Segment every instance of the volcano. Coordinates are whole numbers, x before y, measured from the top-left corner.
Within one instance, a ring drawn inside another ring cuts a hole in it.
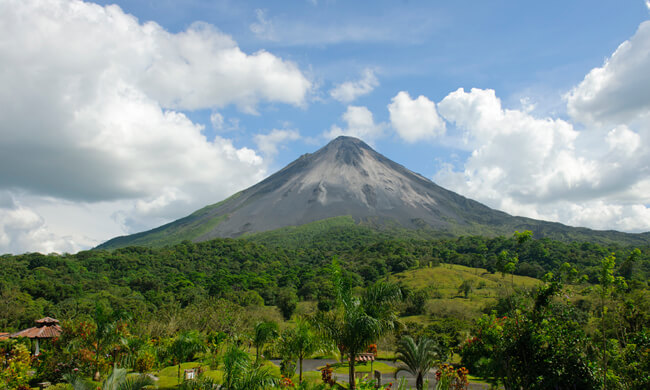
[[[488,207],[437,185],[428,179],[381,155],[359,139],[341,135],[313,154],[305,154],[268,178],[216,204],[205,207],[186,217],[149,231],[112,239],[98,247],[107,249],[128,246],[159,246],[177,243],[183,240],[202,241],[223,237],[239,237],[291,226],[299,226],[326,219],[344,216],[351,217],[355,223],[382,229],[401,229],[418,230],[432,236],[438,235],[453,236],[471,234],[490,235],[511,234],[516,230],[532,230],[536,237],[550,237],[555,239],[646,244],[650,241],[650,233],[635,234],[570,227],[561,224],[514,216]]]

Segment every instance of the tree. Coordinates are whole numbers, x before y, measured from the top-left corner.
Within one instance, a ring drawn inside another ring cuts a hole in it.
[[[100,377],[100,358],[105,355],[108,349],[122,338],[120,327],[126,318],[126,314],[118,311],[112,311],[105,308],[102,304],[97,304],[94,312],[93,319],[95,323],[95,330],[90,341],[94,352],[94,365],[95,373],[93,377],[94,381],[99,381]]]
[[[404,371],[411,373],[416,379],[416,390],[422,390],[423,386],[423,378],[430,370],[434,366],[437,357],[435,344],[433,340],[423,337],[416,343],[410,336],[404,336],[400,341],[397,351],[397,359],[403,363],[397,367],[395,374]]]
[[[180,383],[181,372],[181,363],[191,360],[195,354],[205,351],[206,347],[199,333],[195,331],[188,331],[179,334],[174,340],[169,347],[168,352],[172,357],[175,364],[178,364],[178,380]]]
[[[468,298],[469,294],[473,289],[473,284],[474,284],[472,280],[467,279],[462,282],[458,289],[458,293],[462,293],[466,299]]]
[[[570,305],[551,299],[562,291],[562,286],[557,279],[539,287],[529,301],[519,303],[507,316],[485,315],[478,320],[472,337],[461,346],[462,361],[474,375],[481,376],[494,385],[502,385],[506,390],[525,389],[554,389],[595,388],[596,382],[588,352],[591,347],[590,342],[576,319],[576,314]]]
[[[401,292],[397,285],[379,282],[368,287],[361,298],[353,296],[349,284],[344,282],[341,276],[341,271],[336,260],[332,263],[334,284],[337,288],[338,296],[338,307],[327,313],[319,312],[312,322],[320,333],[334,343],[342,354],[348,357],[349,363],[349,389],[355,389],[355,369],[356,357],[366,349],[368,345],[375,343],[382,335],[395,328],[398,323],[395,305],[401,297]]]
[[[276,303],[282,314],[285,319],[290,319],[297,306],[298,298],[293,288],[282,288],[277,295],[276,299]]]
[[[271,374],[268,368],[253,364],[248,354],[240,349],[236,345],[231,345],[223,357],[224,372],[222,388],[228,390],[261,390],[274,385],[276,380]]]
[[[261,321],[256,324],[254,329],[255,335],[254,333],[253,343],[256,349],[256,363],[259,362],[260,353],[262,349],[265,344],[278,336],[278,324],[272,321]]]
[[[601,261],[601,265],[598,278],[599,285],[597,287],[599,298],[599,312],[601,320],[602,343],[601,352],[602,374],[602,382],[603,390],[607,389],[607,374],[608,368],[607,347],[606,324],[605,317],[607,312],[606,301],[612,294],[615,288],[622,288],[626,287],[624,278],[620,277],[614,277],[615,259],[614,252]]]
[[[317,335],[310,324],[305,319],[299,319],[296,328],[290,331],[286,335],[286,342],[289,346],[289,349],[294,356],[297,357],[299,364],[299,383],[302,383],[303,364],[303,360],[317,352],[321,349],[322,345]]]
[[[622,263],[619,269],[621,276],[628,280],[631,280],[635,269],[637,264],[640,260],[642,256],[641,251],[636,247]]]

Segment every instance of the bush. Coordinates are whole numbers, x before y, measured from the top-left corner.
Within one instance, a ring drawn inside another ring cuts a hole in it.
[[[150,372],[154,367],[156,361],[155,357],[152,353],[148,351],[144,351],[139,354],[136,360],[134,368],[138,372],[143,373]]]
[[[48,387],[48,390],[73,390],[73,386],[71,384],[65,383],[59,383]]]

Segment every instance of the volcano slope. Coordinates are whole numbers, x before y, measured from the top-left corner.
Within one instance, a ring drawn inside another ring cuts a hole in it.
[[[532,230],[536,236],[557,239],[640,245],[650,243],[650,233],[635,234],[570,227],[565,225],[509,215],[445,189],[383,156],[358,139],[342,135],[314,153],[301,156],[281,170],[255,185],[238,193],[219,203],[205,207],[184,218],[145,232],[115,238],[97,247],[107,249],[129,246],[165,246],[185,240],[204,241],[220,237],[238,237],[293,226],[300,226],[323,220],[344,216],[351,218],[355,224],[368,226],[385,231],[410,230],[419,232],[420,236],[497,235],[508,235],[517,230]]]

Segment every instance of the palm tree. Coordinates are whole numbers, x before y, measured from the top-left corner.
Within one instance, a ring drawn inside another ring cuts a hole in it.
[[[189,331],[179,334],[169,347],[168,351],[173,358],[175,363],[178,364],[178,381],[180,382],[181,363],[183,362],[190,361],[197,353],[205,351],[206,347],[198,332],[194,331]]]
[[[114,367],[114,368],[110,375],[102,382],[101,390],[139,390],[144,388],[155,384],[151,377],[141,374],[127,377],[127,371],[126,369]],[[85,382],[78,377],[69,378],[69,381],[72,385],[74,390],[92,390],[97,387]]]
[[[423,378],[435,364],[437,356],[436,346],[433,340],[424,337],[419,339],[417,343],[409,336],[404,336],[400,341],[397,351],[397,359],[403,363],[396,368],[395,377],[401,371],[405,371],[410,373],[416,377],[416,390],[422,390],[423,386]]]
[[[375,343],[382,336],[393,329],[399,324],[394,304],[401,298],[401,291],[396,285],[380,282],[368,287],[360,299],[352,295],[350,286],[344,283],[341,276],[341,271],[336,260],[333,260],[333,279],[338,291],[338,307],[334,310],[327,313],[319,313],[312,321],[321,334],[331,340],[339,349],[340,353],[347,355],[349,362],[349,389],[355,389],[355,365],[358,354],[364,351],[368,345]]]
[[[256,358],[255,363],[259,362],[260,353],[264,345],[265,344],[278,336],[278,324],[272,321],[263,321],[256,324],[254,330],[255,334],[253,339],[253,343],[256,349]]]
[[[299,383],[302,383],[303,364],[303,360],[322,349],[323,344],[319,339],[309,323],[303,319],[299,319],[296,328],[285,333],[284,338],[289,351],[292,355],[298,358],[299,364]]]
[[[222,388],[228,390],[262,390],[275,384],[275,379],[271,374],[268,368],[253,364],[248,354],[240,349],[236,345],[231,345],[223,357],[224,371]]]
[[[96,327],[89,341],[95,356],[94,364],[95,372],[93,379],[98,382],[100,378],[100,357],[104,355],[111,346],[121,341],[122,336],[119,330],[119,323],[127,317],[123,312],[112,312],[101,305],[97,303],[93,317]]]

